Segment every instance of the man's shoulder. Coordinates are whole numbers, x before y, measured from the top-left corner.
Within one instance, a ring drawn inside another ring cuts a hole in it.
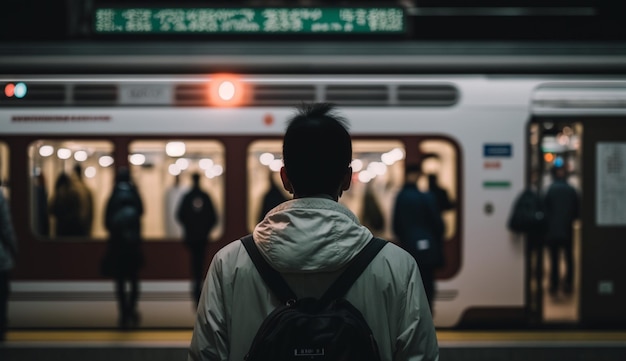
[[[389,243],[384,247],[382,249],[374,260],[375,261],[377,260],[386,264],[390,270],[402,269],[404,270],[412,268],[415,264],[415,259],[408,252],[398,245],[390,241],[385,241]]]

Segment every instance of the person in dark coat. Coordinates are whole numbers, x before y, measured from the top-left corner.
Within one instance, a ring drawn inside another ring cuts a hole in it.
[[[80,204],[80,217],[81,235],[85,236],[89,236],[91,235],[93,220],[93,196],[91,191],[84,181],[82,172],[83,173],[81,165],[77,163],[73,168],[73,174],[72,183],[79,196]]]
[[[266,214],[275,207],[288,199],[283,192],[282,192],[273,179],[273,175],[271,171],[269,174],[269,182],[270,186],[268,190],[264,195],[262,202],[261,212],[259,215],[258,221],[260,222],[264,219]]]
[[[564,168],[554,166],[552,170],[553,182],[549,187],[545,197],[545,208],[547,223],[547,230],[545,236],[545,240],[550,252],[550,286],[549,291],[551,295],[555,296],[560,288],[568,295],[572,292],[574,272],[573,267],[573,223],[579,216],[579,197],[576,190],[566,181],[566,172]],[[564,278],[565,279],[561,280],[559,263],[561,250],[563,252],[566,268]]]
[[[193,185],[190,191],[184,195],[177,211],[177,219],[183,227],[184,231],[184,242],[190,252],[191,258],[191,270],[193,281],[193,287],[192,294],[197,306],[201,293],[204,276],[204,263],[205,255],[209,234],[217,222],[217,217],[211,197],[204,191],[200,187],[200,175],[193,172],[192,177]]]
[[[70,176],[65,173],[61,173],[58,177],[55,183],[55,187],[53,196],[49,205],[49,211],[55,220],[55,233],[57,237],[72,236],[79,236],[83,235],[82,224],[80,220],[81,209],[80,194],[74,186]]]
[[[395,201],[393,215],[393,230],[401,246],[407,250],[417,261],[431,310],[433,312],[433,302],[435,294],[434,273],[436,269],[442,266],[444,262],[443,249],[444,224],[433,193],[420,191],[417,187],[417,182],[421,174],[421,166],[417,164],[407,164],[405,168],[405,184],[398,194]]]
[[[44,173],[40,172],[34,177],[33,186],[34,205],[33,209],[34,227],[38,234],[45,237],[49,236],[49,227],[48,204],[48,194],[46,188]]]
[[[453,209],[454,206],[450,199],[447,191],[438,185],[437,174],[428,174],[428,187],[429,191],[433,194],[436,200],[438,205],[439,211],[443,213],[444,212]]]
[[[143,204],[136,187],[132,182],[128,168],[120,167],[117,173],[114,188],[106,206],[105,217],[105,226],[109,232],[108,249],[102,266],[104,275],[112,277],[115,281],[116,291],[120,317],[119,322],[119,327],[125,329],[137,327],[139,323],[139,314],[137,310],[137,306],[139,295],[139,271],[142,267],[144,261],[141,246],[141,217],[143,213]],[[130,291],[126,289],[127,282],[130,286]]]

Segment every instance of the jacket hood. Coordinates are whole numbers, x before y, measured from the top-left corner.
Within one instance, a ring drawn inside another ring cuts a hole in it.
[[[340,269],[348,262],[363,248],[372,237],[372,233],[365,227],[361,225],[357,217],[346,207],[331,199],[316,197],[308,197],[286,201],[271,210],[255,228],[253,235],[257,246],[267,261],[279,272],[295,272],[299,273],[314,272],[331,272]]]

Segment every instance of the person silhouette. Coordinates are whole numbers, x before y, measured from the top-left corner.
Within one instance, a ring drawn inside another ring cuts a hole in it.
[[[143,265],[144,259],[141,247],[141,217],[143,213],[143,204],[137,189],[131,180],[128,168],[120,167],[117,172],[113,191],[107,203],[105,214],[105,225],[109,233],[109,239],[107,245],[107,251],[102,266],[104,275],[112,277],[115,281],[116,294],[120,316],[119,325],[120,329],[138,328],[140,315],[137,310],[139,295],[139,271]],[[130,290],[127,290],[126,284],[130,284]]]
[[[421,175],[421,164],[407,163],[405,167],[405,182],[403,187],[397,195],[395,201],[393,215],[393,230],[401,246],[407,250],[415,259],[419,267],[431,312],[434,312],[435,282],[435,270],[444,264],[443,247],[444,223],[434,195],[430,192],[423,192],[418,189],[417,182]]]
[[[579,197],[574,187],[567,183],[565,168],[554,166],[551,171],[552,172],[553,182],[549,187],[544,198],[547,224],[545,236],[545,241],[550,253],[550,284],[549,292],[551,296],[555,296],[561,287],[565,294],[571,294],[573,286],[574,269],[573,260],[573,223],[579,216]],[[564,279],[561,279],[559,262],[561,250],[565,261],[565,272]]]
[[[268,179],[270,186],[263,198],[261,211],[259,215],[258,221],[261,222],[264,218],[267,213],[275,207],[283,202],[287,200],[287,198],[274,181],[273,172],[270,172]]]
[[[209,235],[211,231],[217,223],[217,215],[212,200],[208,193],[201,189],[200,184],[200,173],[192,173],[192,180],[193,184],[191,189],[183,196],[176,215],[178,222],[183,226],[184,242],[190,252],[191,260],[191,272],[193,285],[192,289],[192,293],[196,306],[199,301],[202,288],[202,284],[204,273],[204,259]]]

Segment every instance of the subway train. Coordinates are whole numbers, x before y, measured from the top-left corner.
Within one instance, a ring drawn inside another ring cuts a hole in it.
[[[354,144],[352,188],[340,199],[376,234],[394,242],[391,226],[394,196],[402,185],[403,164],[421,160],[424,174],[418,185],[426,191],[435,183],[448,195],[449,206],[441,210],[445,223],[445,266],[438,270],[434,317],[437,328],[508,327],[563,325],[579,327],[626,327],[626,316],[620,311],[626,286],[623,242],[626,164],[626,58],[610,48],[601,54],[567,50],[537,53],[535,48],[495,51],[493,47],[462,56],[449,46],[424,51],[408,44],[357,44],[343,48],[330,44],[312,50],[313,44],[215,46],[168,44],[167,50],[153,46],[101,45],[77,49],[68,44],[39,50],[5,49],[0,61],[0,179],[9,203],[19,243],[19,255],[11,275],[10,328],[115,328],[118,319],[112,281],[99,273],[108,235],[102,218],[118,166],[127,166],[143,200],[142,234],[145,264],[141,271],[140,310],[143,328],[190,328],[196,315],[190,284],[190,258],[175,217],[178,202],[191,183],[192,173],[201,174],[201,187],[211,195],[218,214],[218,225],[211,231],[206,265],[220,248],[252,231],[262,214],[263,196],[278,184],[276,174],[281,164],[281,136],[294,107],[303,102],[331,102],[348,120]],[[533,255],[528,252],[524,238],[506,228],[513,202],[526,186],[545,190],[550,183],[549,171],[555,164],[567,167],[570,182],[581,195],[582,212],[576,224],[576,280],[573,295],[553,299],[543,292],[543,280],[534,281]],[[87,224],[82,231],[68,233],[57,226],[62,215],[53,211],[52,203],[58,201],[58,178],[68,176],[91,194],[92,205],[80,214]]]

